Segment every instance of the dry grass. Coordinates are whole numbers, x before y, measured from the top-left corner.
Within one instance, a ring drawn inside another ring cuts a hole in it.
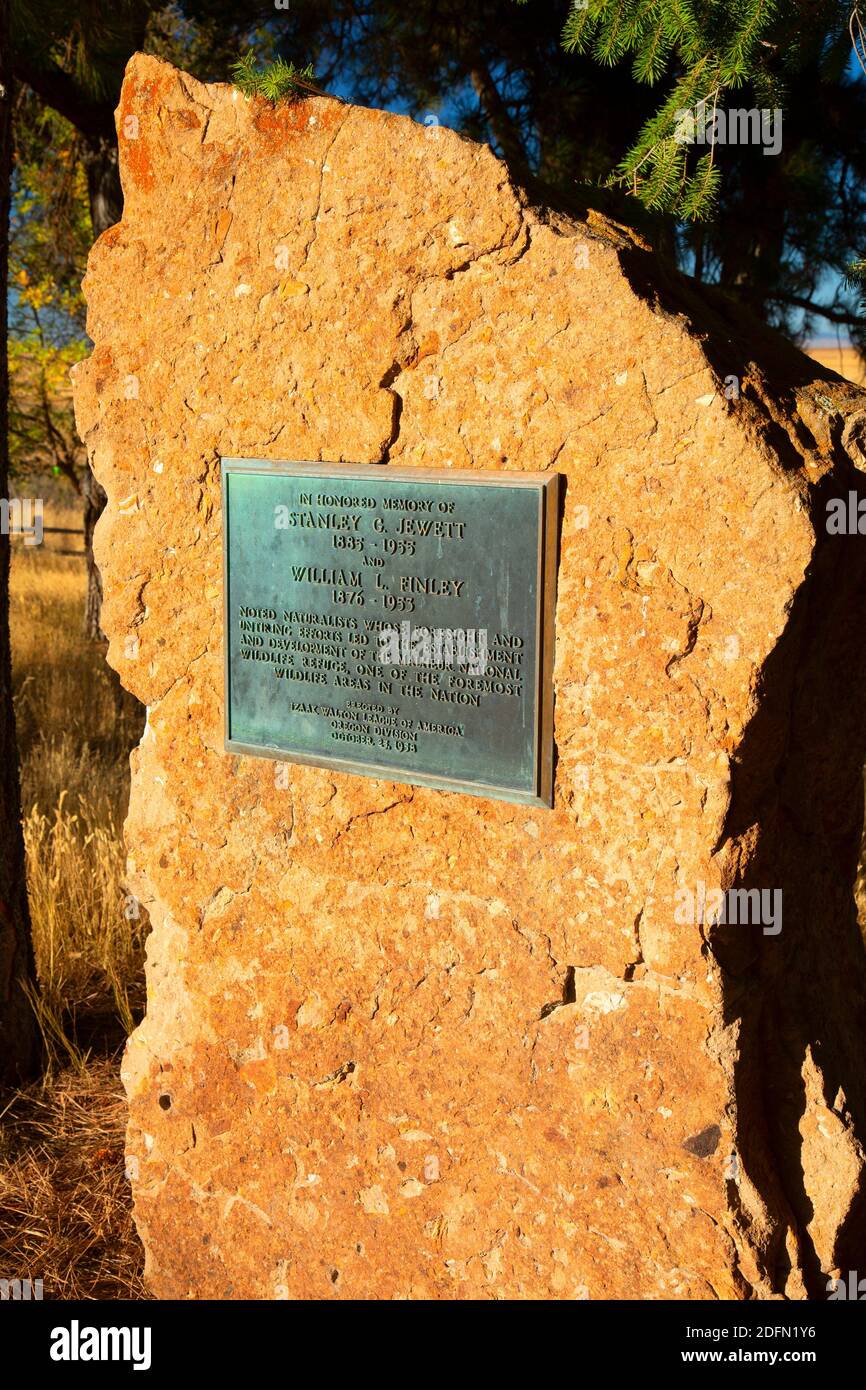
[[[85,573],[81,557],[62,553],[57,544],[77,538],[47,536],[44,547],[29,547],[17,540],[14,546],[10,593],[13,653],[13,672],[18,740],[22,766],[22,798],[25,814],[34,806],[50,812],[62,790],[66,792],[68,813],[75,814],[82,798],[101,816],[111,814],[116,821],[124,815],[128,786],[128,752],[140,733],[140,708],[122,690],[99,649],[81,639]],[[51,524],[72,526],[80,522],[76,512],[51,514]]]
[[[79,1050],[55,1024],[68,1015],[74,1025],[80,1017],[114,1014],[127,1035],[133,1027],[133,1012],[140,1003],[140,982],[143,966],[143,920],[135,901],[124,898],[122,832],[109,815],[104,819],[80,799],[78,812],[69,813],[63,791],[49,816],[34,807],[24,819],[33,938],[41,988],[37,1006],[50,1052],[60,1047],[72,1063],[79,1061]]]
[[[5,1278],[42,1279],[45,1299],[138,1299],[148,1297],[142,1278],[142,1250],[133,1224],[124,1161],[125,1102],[113,1061],[93,1061],[82,1073],[60,1072],[47,1087],[40,1085],[19,1093],[5,1112],[0,1133],[0,1270]]]
[[[14,543],[10,590],[14,689],[22,775],[22,799],[30,905],[40,993],[33,999],[45,1039],[46,1077],[8,1100],[0,1125],[0,1277],[42,1279],[45,1298],[143,1298],[141,1247],[132,1224],[123,1154],[124,1102],[117,1072],[122,1042],[143,1007],[143,952],[146,924],[127,896],[123,879],[124,853],[121,830],[128,792],[128,753],[142,732],[142,711],[120,688],[101,650],[81,638],[85,575],[82,558],[61,551],[80,548],[80,537],[48,536],[41,548]],[[46,525],[79,526],[78,513],[46,510]]]
[[[822,365],[860,386],[866,385],[866,366],[855,350],[845,347],[815,347],[807,350],[807,354]]]

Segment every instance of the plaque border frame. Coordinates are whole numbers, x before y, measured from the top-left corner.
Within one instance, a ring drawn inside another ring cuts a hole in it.
[[[553,773],[554,751],[553,726],[554,700],[553,676],[560,483],[560,473],[440,468],[393,468],[387,464],[364,464],[261,459],[220,455],[221,527],[222,554],[224,674],[223,701],[224,747],[226,752],[365,776],[384,781],[545,808],[553,807]],[[534,715],[534,790],[523,791],[480,782],[421,774],[406,777],[410,769],[369,764],[360,760],[296,753],[270,745],[249,745],[230,737],[229,560],[225,520],[228,515],[228,476],[249,473],[355,480],[440,483],[531,488],[538,492],[539,512],[537,563],[537,651]]]

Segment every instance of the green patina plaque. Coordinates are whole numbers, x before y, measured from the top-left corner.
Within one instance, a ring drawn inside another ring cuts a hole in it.
[[[226,750],[507,800],[550,806],[552,791],[552,660],[558,476],[223,459],[222,464],[225,614]]]

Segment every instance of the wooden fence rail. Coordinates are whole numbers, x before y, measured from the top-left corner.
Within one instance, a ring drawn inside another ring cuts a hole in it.
[[[77,536],[83,538],[84,534],[83,528],[73,528],[50,526],[42,526],[42,532],[43,536],[51,534],[66,536]],[[72,557],[85,557],[86,551],[82,544],[81,548],[68,548],[56,547],[50,550],[43,547],[36,548],[44,553]],[[18,531],[14,531],[10,533],[10,540],[17,540],[26,543],[23,539],[25,533]]]

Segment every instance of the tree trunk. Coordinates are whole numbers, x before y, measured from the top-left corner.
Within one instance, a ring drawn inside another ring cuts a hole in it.
[[[9,533],[0,534],[0,1086],[11,1086],[36,1074],[40,1063],[40,1042],[36,1019],[24,988],[35,988],[35,968],[31,940],[21,816],[19,770],[12,691],[8,589],[10,549]],[[8,362],[6,345],[7,317],[8,232],[10,203],[12,78],[10,69],[8,0],[0,0],[0,272],[3,288],[0,328],[3,337],[0,352],[0,497],[8,496]]]
[[[83,160],[87,180],[89,205],[94,241],[106,230],[119,221],[122,215],[123,200],[118,168],[118,153],[116,140],[113,131],[90,137],[84,143]]]
[[[469,73],[470,80],[500,152],[516,181],[524,184],[529,181],[531,174],[528,158],[519,131],[497,86],[488,67],[480,60],[472,64]]]
[[[102,587],[101,577],[93,554],[93,531],[107,500],[105,493],[87,464],[82,481],[84,545],[87,574],[87,585],[84,621],[84,634],[90,640],[104,640],[101,623]]]
[[[122,192],[119,178],[117,146],[113,136],[106,133],[89,137],[85,143],[83,160],[87,179],[90,211],[94,240],[119,220],[122,214]],[[82,488],[84,541],[87,572],[87,588],[84,619],[84,634],[88,640],[104,640],[101,624],[102,587],[100,574],[93,555],[93,531],[107,500],[105,493],[86,462]]]

